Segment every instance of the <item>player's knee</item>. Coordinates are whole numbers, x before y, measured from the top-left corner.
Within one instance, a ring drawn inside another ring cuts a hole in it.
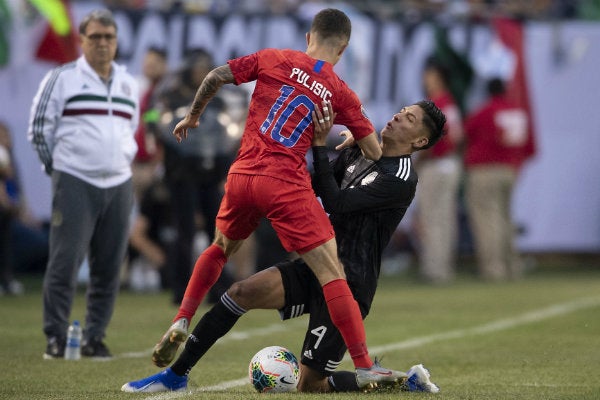
[[[234,301],[241,307],[248,310],[253,308],[252,300],[259,295],[257,288],[252,284],[244,280],[235,283],[229,288],[227,292],[230,298]]]
[[[234,254],[240,248],[244,241],[245,240],[231,240],[224,236],[221,232],[217,230],[217,232],[213,244],[221,248],[227,258]]]
[[[227,292],[230,298],[234,301],[241,307],[247,310],[259,308],[266,309],[277,309],[282,308],[285,304],[285,298],[281,274],[277,268],[273,267],[261,271],[241,281],[234,283]]]

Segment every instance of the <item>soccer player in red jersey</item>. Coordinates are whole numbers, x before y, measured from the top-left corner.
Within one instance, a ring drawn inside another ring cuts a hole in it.
[[[404,373],[383,368],[371,360],[367,349],[365,332],[359,308],[349,288],[338,256],[333,227],[312,189],[305,156],[311,145],[314,130],[313,119],[315,104],[323,104],[322,120],[330,120],[336,110],[336,122],[349,128],[367,159],[378,160],[382,152],[375,129],[364,114],[359,99],[335,73],[332,68],[339,60],[348,44],[351,30],[350,20],[342,11],[326,8],[316,15],[306,36],[307,51],[267,49],[232,60],[210,72],[198,89],[193,104],[184,119],[177,124],[173,133],[180,142],[186,137],[189,129],[199,126],[199,117],[210,100],[224,84],[256,81],[240,149],[228,175],[225,192],[216,221],[215,241],[198,257],[178,313],[173,324],[154,349],[153,360],[158,366],[167,365],[174,357],[178,346],[186,339],[189,322],[209,289],[218,278],[228,258],[257,227],[262,217],[268,217],[286,251],[296,251],[314,272],[322,287],[332,321],[341,333],[356,368],[359,387],[373,386],[382,381],[394,381],[406,377]]]
[[[364,159],[360,149],[352,144],[351,135],[338,149],[346,146],[333,161],[329,161],[326,137],[332,125],[330,121],[316,122],[313,143],[313,167],[312,182],[315,192],[321,199],[335,229],[340,259],[343,263],[348,282],[364,316],[369,314],[379,279],[382,253],[414,197],[418,178],[412,163],[412,154],[434,145],[442,136],[446,116],[430,101],[420,101],[397,112],[381,131],[383,157],[377,162]],[[213,345],[231,330],[240,318],[252,309],[276,309],[283,320],[310,314],[300,358],[300,376],[297,387],[299,392],[338,392],[359,391],[355,373],[337,370],[346,351],[343,340],[331,320],[319,283],[303,260],[285,260],[233,284],[214,306],[196,324],[177,359],[170,367],[159,373],[124,384],[120,390],[127,392],[157,392],[187,390],[190,372]],[[431,382],[428,370],[421,365],[414,365],[407,373],[406,381],[383,388],[387,391],[409,390],[437,393],[440,389]],[[317,111],[315,121],[323,120]]]

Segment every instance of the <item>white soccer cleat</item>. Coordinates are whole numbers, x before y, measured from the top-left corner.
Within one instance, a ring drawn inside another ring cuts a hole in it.
[[[182,318],[174,322],[153,349],[152,359],[154,364],[159,367],[165,367],[171,363],[175,357],[175,356],[180,345],[185,342],[188,336],[188,319]]]
[[[403,385],[403,390],[410,391],[416,391],[434,393],[438,393],[440,390],[437,385],[430,381],[430,373],[422,364],[418,364],[411,367],[407,373],[408,378]]]
[[[375,359],[374,364],[369,369],[363,368],[356,368],[356,379],[358,387],[362,390],[369,391],[378,388],[378,386],[392,386],[400,384],[408,377],[404,372],[392,370],[382,367],[377,359]]]

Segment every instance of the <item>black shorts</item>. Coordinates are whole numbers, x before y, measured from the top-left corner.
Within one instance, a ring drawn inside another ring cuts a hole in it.
[[[300,259],[284,262],[274,265],[280,270],[285,293],[285,307],[279,310],[282,320],[298,317],[304,314],[310,314],[309,323],[302,350],[301,362],[309,367],[326,375],[330,375],[338,367],[347,349],[342,336],[332,322],[329,313],[319,282],[308,266]]]

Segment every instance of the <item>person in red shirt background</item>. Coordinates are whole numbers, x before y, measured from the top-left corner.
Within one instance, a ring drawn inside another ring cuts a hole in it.
[[[256,82],[239,151],[228,173],[224,196],[217,216],[215,241],[197,259],[181,305],[172,325],[154,349],[153,360],[159,367],[172,362],[179,344],[186,340],[189,323],[207,292],[220,275],[224,264],[256,228],[263,216],[269,219],[286,251],[298,253],[309,266],[321,284],[332,321],[341,333],[355,366],[358,386],[364,388],[382,381],[396,381],[405,377],[404,373],[383,368],[372,361],[368,353],[362,316],[349,288],[339,259],[333,229],[327,215],[313,192],[305,155],[311,146],[314,132],[313,120],[322,123],[335,118],[335,123],[347,126],[367,159],[378,160],[383,152],[375,129],[364,113],[359,98],[332,70],[348,45],[352,23],[342,11],[334,9],[323,9],[314,17],[310,31],[306,35],[307,51],[265,49],[233,60],[212,70],[203,81],[185,118],[177,124],[172,134],[180,141],[187,137],[188,130],[199,126],[199,118],[209,102],[224,84]],[[236,311],[241,308],[225,292],[221,301]],[[315,104],[323,106],[323,114],[315,112]]]
[[[497,77],[488,81],[487,87],[489,98],[481,107],[468,116],[465,123],[466,143],[464,159],[466,174],[465,189],[467,212],[472,233],[479,271],[482,278],[488,280],[517,279],[521,274],[521,267],[514,245],[514,228],[511,217],[511,198],[518,171],[527,156],[526,147],[528,136],[528,115],[526,111],[505,98],[505,83]]]
[[[157,89],[166,75],[168,70],[166,50],[155,47],[150,47],[146,52],[143,63],[143,84],[145,88],[140,100],[140,123],[134,137],[138,146],[138,150],[132,164],[132,176],[136,201],[139,203],[145,190],[149,187],[155,177],[157,167],[161,162],[161,156],[156,137],[156,124],[158,121],[158,111],[154,108]]]
[[[447,283],[454,279],[458,237],[458,194],[462,168],[460,153],[464,138],[461,112],[449,89],[448,80],[448,71],[436,61],[431,60],[426,63],[422,76],[425,95],[438,106],[447,117],[445,128],[447,134],[433,147],[423,152],[418,159],[419,183],[417,191],[417,216],[418,224],[420,275],[427,282],[437,284]]]

